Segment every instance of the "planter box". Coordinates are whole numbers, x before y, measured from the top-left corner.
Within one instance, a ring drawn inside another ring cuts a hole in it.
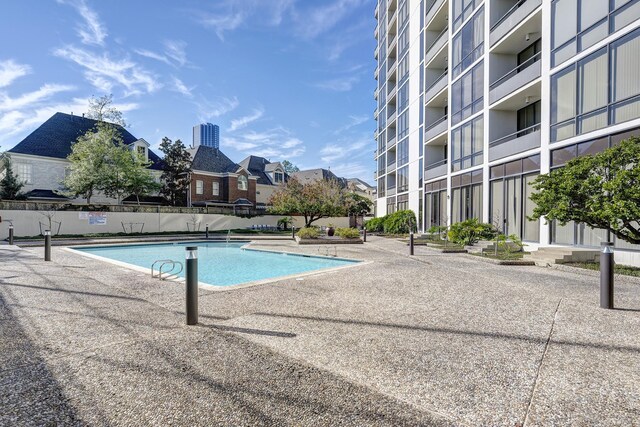
[[[331,245],[342,244],[362,244],[363,242],[361,238],[348,239],[344,239],[339,237],[321,237],[314,239],[303,239],[295,235],[296,242],[301,245],[314,245],[327,244]]]

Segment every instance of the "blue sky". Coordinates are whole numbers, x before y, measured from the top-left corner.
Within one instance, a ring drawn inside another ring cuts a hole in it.
[[[0,17],[0,143],[2,151],[12,147],[57,111],[78,114],[86,111],[88,97],[113,93],[115,105],[123,111],[131,132],[156,147],[164,135],[190,144],[192,126],[203,121],[221,125],[221,149],[237,163],[249,154],[262,155],[274,161],[288,159],[302,168],[329,167],[340,176],[359,177],[373,184],[374,78],[374,0],[221,0],[217,1],[121,0],[5,0]]]

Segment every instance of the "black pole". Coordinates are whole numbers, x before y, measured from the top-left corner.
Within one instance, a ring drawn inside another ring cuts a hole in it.
[[[13,245],[14,243],[14,229],[12,225],[10,225],[9,228],[9,245]]]
[[[187,325],[196,325],[198,322],[198,274],[197,261],[198,247],[186,247],[186,308],[186,321]]]
[[[600,267],[600,307],[606,309],[614,309],[614,259],[613,242],[601,242]]]
[[[409,241],[410,251],[410,255],[414,255],[414,235],[413,231],[410,232]]]
[[[292,238],[295,239],[295,227],[296,226],[292,225]]]
[[[205,237],[208,241],[209,237],[209,228],[208,224],[206,224],[205,233]]]
[[[367,230],[365,226],[363,229],[363,242],[366,242],[367,240]]]
[[[50,230],[45,230],[44,233],[45,242],[44,255],[44,260],[47,261],[51,261],[51,234]]]

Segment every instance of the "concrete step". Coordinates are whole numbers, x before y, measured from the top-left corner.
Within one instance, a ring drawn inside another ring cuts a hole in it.
[[[524,257],[524,259],[536,262],[537,266],[539,262],[541,265],[551,264],[560,264],[570,262],[598,262],[599,258],[599,251],[597,250],[581,248],[561,247],[541,247],[539,249]]]

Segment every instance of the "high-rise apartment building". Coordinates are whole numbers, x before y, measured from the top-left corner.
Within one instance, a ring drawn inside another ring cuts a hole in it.
[[[215,148],[219,149],[219,126],[209,123],[204,124],[198,124],[193,127],[193,146],[197,147],[201,145]]]
[[[378,215],[409,208],[417,213],[421,230],[470,218],[500,224],[506,234],[516,234],[533,246],[553,244],[597,247],[606,233],[577,224],[560,225],[527,221],[534,207],[528,196],[533,191],[528,184],[538,175],[561,166],[575,156],[597,152],[629,136],[640,134],[640,0],[379,0],[375,10],[377,46],[374,53],[377,63],[376,116],[377,206]],[[620,249],[629,245],[615,242]]]

